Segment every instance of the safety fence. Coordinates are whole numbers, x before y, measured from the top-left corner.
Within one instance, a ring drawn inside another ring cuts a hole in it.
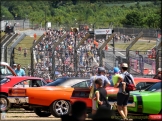
[[[161,59],[162,53],[161,55],[161,50],[158,50],[157,52],[153,49],[154,50],[140,51],[136,51],[130,50],[129,53],[129,57],[130,73],[136,76],[153,77],[156,73],[156,65],[158,65],[157,69],[158,68],[161,67]],[[115,55],[113,51],[105,51],[105,60],[104,58],[105,67],[109,70],[113,70],[113,67],[117,66],[120,67],[120,64],[124,62],[128,63],[127,62],[127,57],[123,55],[126,55],[126,51],[115,51]],[[157,59],[157,55],[158,53],[158,57]]]

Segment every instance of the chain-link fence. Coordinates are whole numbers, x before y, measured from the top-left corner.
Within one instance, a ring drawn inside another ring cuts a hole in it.
[[[129,53],[129,57],[130,73],[136,76],[153,77],[156,73],[156,62],[158,62],[158,68],[161,67],[161,59],[162,53],[161,55],[161,50],[158,50],[158,58],[156,58],[157,55],[154,49],[146,51],[134,51],[130,50]],[[123,55],[126,55],[126,51],[115,51],[115,55],[113,51],[105,51],[105,56],[104,61],[106,69],[111,70],[113,70],[113,67],[118,66],[120,66],[121,63],[127,62],[127,58]],[[155,60],[158,59],[158,61]]]

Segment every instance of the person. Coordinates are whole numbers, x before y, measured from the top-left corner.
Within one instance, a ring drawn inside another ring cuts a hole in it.
[[[95,86],[96,88],[94,100],[96,100],[96,105],[97,109],[103,107],[111,108],[109,107],[111,107],[109,103],[108,102],[108,98],[107,94],[106,89],[102,87],[102,79],[99,78],[95,80]]]
[[[117,107],[118,111],[124,120],[128,120],[127,117],[128,112],[127,109],[127,105],[130,93],[129,95],[129,91],[126,90],[126,93],[127,91],[128,95],[126,95],[122,93],[122,87],[121,82],[124,80],[125,76],[125,75],[129,74],[127,71],[128,69],[128,65],[127,63],[123,63],[122,65],[121,63],[121,72],[122,70],[121,78],[118,78],[118,82],[113,86],[120,89],[119,90],[117,94]],[[133,82],[134,86],[136,86],[136,84],[135,84],[133,76],[130,74],[130,75],[130,77]]]
[[[61,118],[62,121],[85,121],[86,117],[87,109],[86,103],[82,101],[77,101],[72,104],[72,108],[71,115],[62,115]]]
[[[27,55],[27,50],[25,46],[24,51],[24,57],[28,56]]]
[[[15,72],[17,75],[18,76],[25,76],[25,72],[22,68],[21,70],[21,65],[19,64],[17,64],[17,70],[16,68]]]
[[[162,80],[162,68],[158,68],[157,72],[158,70],[158,72],[153,78],[153,79],[157,79]]]
[[[118,78],[121,78],[120,73],[120,69],[118,67],[114,67],[114,74],[112,78],[114,86],[115,84],[116,86],[116,84],[118,80]],[[124,81],[120,82],[122,86],[122,93],[126,95],[127,95],[126,90],[125,92],[126,88],[126,82],[122,82]]]
[[[110,82],[106,76],[104,76],[105,74],[105,69],[103,67],[99,67],[98,70],[98,75],[94,76],[92,77],[94,78],[90,78],[91,82],[90,80],[90,86],[91,92],[90,90],[89,98],[91,98],[92,100],[92,115],[94,115],[95,114],[97,109],[96,104],[96,100],[93,99],[94,97],[94,93],[96,89],[94,82],[95,80],[99,78],[102,79],[102,87],[106,88],[106,87],[110,85]]]
[[[13,70],[15,71],[17,67],[17,64],[13,64]]]

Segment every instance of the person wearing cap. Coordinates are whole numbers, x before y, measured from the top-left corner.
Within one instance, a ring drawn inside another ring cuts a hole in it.
[[[17,68],[17,64],[13,64],[13,70],[15,71]]]
[[[118,67],[114,67],[114,75],[112,79],[113,81],[113,85],[116,85],[117,81],[118,83],[119,78],[123,78],[120,76],[120,69]],[[126,82],[122,82],[124,81],[120,82],[122,85],[122,93],[126,95],[127,95],[126,90],[125,92],[126,86]]]
[[[96,105],[96,101],[94,92],[96,91],[95,82],[95,80],[100,78],[102,81],[102,87],[107,88],[105,87],[110,86],[111,83],[110,82],[108,79],[105,75],[105,68],[101,67],[99,67],[98,70],[98,74],[94,76],[93,76],[90,78],[91,82],[90,83],[90,87],[91,91],[89,97],[90,98],[92,99],[92,115],[94,115],[95,114],[97,109]]]
[[[129,74],[131,79],[132,79],[134,86],[136,86],[136,84],[135,84],[133,76],[127,72],[128,68],[128,64],[127,63],[123,63],[122,65],[121,63],[121,70],[122,74],[121,75],[120,74],[121,78],[118,78],[118,80],[116,84],[113,86],[119,88],[119,90],[117,94],[117,107],[118,111],[124,120],[127,120],[127,113],[128,115],[127,105],[129,97],[130,93],[129,95],[129,91],[127,91],[128,94],[127,95],[123,94],[123,88],[121,82],[124,80],[125,76],[125,75]]]
[[[162,68],[158,68],[157,72],[158,72],[153,78],[153,79],[157,79],[162,80]]]

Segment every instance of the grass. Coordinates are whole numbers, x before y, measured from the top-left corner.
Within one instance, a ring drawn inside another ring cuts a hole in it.
[[[2,37],[6,34],[4,32],[1,32],[1,37]]]
[[[148,41],[138,41],[140,42],[136,42],[135,45],[132,46],[131,50],[138,51],[136,50],[143,51],[150,50],[151,49],[156,45],[156,41],[151,41],[149,44]],[[120,50],[126,50],[126,49],[129,45],[131,43],[115,43],[115,48],[119,49]]]
[[[18,44],[16,47],[15,54],[15,63],[17,63],[21,64],[22,67],[26,67],[31,64],[31,54],[30,49],[33,44],[33,42],[34,38],[29,36],[27,36],[19,43]],[[27,50],[27,57],[24,57],[24,55],[23,51],[24,53],[23,49],[26,48]],[[20,46],[22,49],[21,53],[17,50]],[[39,37],[38,35],[37,40]]]

